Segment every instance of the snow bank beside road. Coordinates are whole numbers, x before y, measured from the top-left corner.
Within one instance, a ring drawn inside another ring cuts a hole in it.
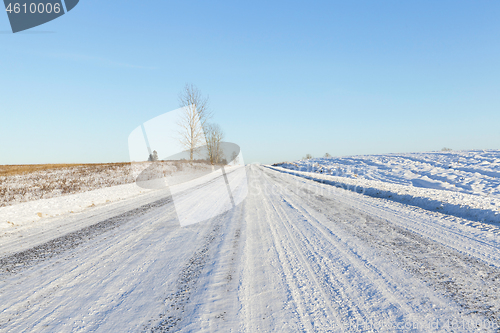
[[[337,158],[322,158],[278,164],[273,169],[365,194],[374,197],[383,198],[475,221],[490,223],[500,223],[500,151],[475,151],[374,155]]]
[[[277,164],[287,169],[325,174],[352,179],[378,180],[387,183],[426,188],[431,188],[478,195],[500,196],[500,150],[472,150],[468,151],[434,152],[398,154],[372,155],[324,158],[317,158]]]
[[[141,187],[135,183],[114,186],[61,196],[24,202],[0,208],[0,236],[22,228],[28,228],[47,218],[82,212],[87,209],[133,198],[157,191],[162,192],[162,189],[149,189]],[[192,213],[196,212],[200,213],[200,209],[196,210],[192,208],[194,200],[199,205],[196,198],[186,196],[184,192],[195,193],[193,187],[212,181],[219,176],[224,194],[228,192],[220,171],[206,173],[198,167],[193,167],[186,164],[176,175],[171,173],[160,180],[167,184],[175,184],[168,187],[176,203],[178,213],[187,212]],[[242,201],[246,195],[247,188],[233,187],[235,182],[241,182],[241,179],[246,177],[243,167],[226,166],[226,171],[233,193],[236,204]],[[214,195],[210,191],[207,196]],[[227,204],[231,205],[227,197]],[[216,209],[216,205],[209,208]],[[201,213],[205,214],[202,208]]]
[[[7,231],[10,229],[21,226],[25,226],[38,221],[44,218],[57,216],[65,214],[80,212],[88,208],[137,196],[145,192],[153,191],[138,187],[135,183],[98,189],[91,191],[46,199],[43,199],[21,203],[15,205],[4,207],[0,207],[0,230]]]

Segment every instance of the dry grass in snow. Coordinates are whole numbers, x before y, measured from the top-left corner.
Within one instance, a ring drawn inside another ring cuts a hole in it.
[[[129,163],[110,163],[108,164],[56,164],[34,165],[12,165],[0,166],[0,207],[8,206],[17,203],[49,198],[123,184],[132,183],[134,180]]]
[[[124,184],[133,183],[138,175],[144,170],[151,166],[152,162],[136,162],[132,163],[84,164],[56,164],[34,165],[6,165],[0,166],[0,208],[23,202],[56,197]],[[160,177],[179,176],[183,174],[193,174],[207,169],[207,161],[178,161],[162,161],[153,163],[155,167],[151,176],[153,178]],[[149,176],[144,172],[141,177]],[[174,183],[170,179],[170,186]]]

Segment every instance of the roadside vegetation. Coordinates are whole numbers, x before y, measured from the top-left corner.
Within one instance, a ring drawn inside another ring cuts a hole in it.
[[[8,206],[17,203],[34,200],[50,198],[65,195],[134,182],[134,180],[129,163],[110,163],[106,164],[51,164],[29,165],[6,165],[0,166],[0,207]]]

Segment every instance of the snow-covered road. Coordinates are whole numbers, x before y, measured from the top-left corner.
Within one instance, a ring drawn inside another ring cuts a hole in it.
[[[500,235],[491,224],[486,230],[479,223],[363,195],[257,165],[247,166],[248,195],[242,203],[223,214],[201,223],[180,227],[169,191],[154,191],[126,201],[88,210],[73,216],[60,216],[56,228],[31,229],[17,236],[23,242],[16,242],[11,234],[0,239],[0,332],[72,332],[87,331],[110,332],[174,331],[193,332],[290,332],[413,331],[423,332],[438,331],[468,332],[477,330],[496,331],[500,322]],[[234,189],[242,178],[230,177]],[[203,194],[209,193],[211,183],[207,182]],[[203,205],[203,197],[198,197],[195,204]]]

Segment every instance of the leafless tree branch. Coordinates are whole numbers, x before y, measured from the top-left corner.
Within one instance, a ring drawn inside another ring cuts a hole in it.
[[[205,127],[212,114],[208,106],[208,97],[203,97],[200,90],[195,86],[191,84],[186,84],[179,96],[179,106],[184,107],[184,111],[178,121],[179,130],[178,135],[178,139],[180,143],[185,149],[190,151],[190,160],[192,161],[195,152],[197,148],[205,144]]]

